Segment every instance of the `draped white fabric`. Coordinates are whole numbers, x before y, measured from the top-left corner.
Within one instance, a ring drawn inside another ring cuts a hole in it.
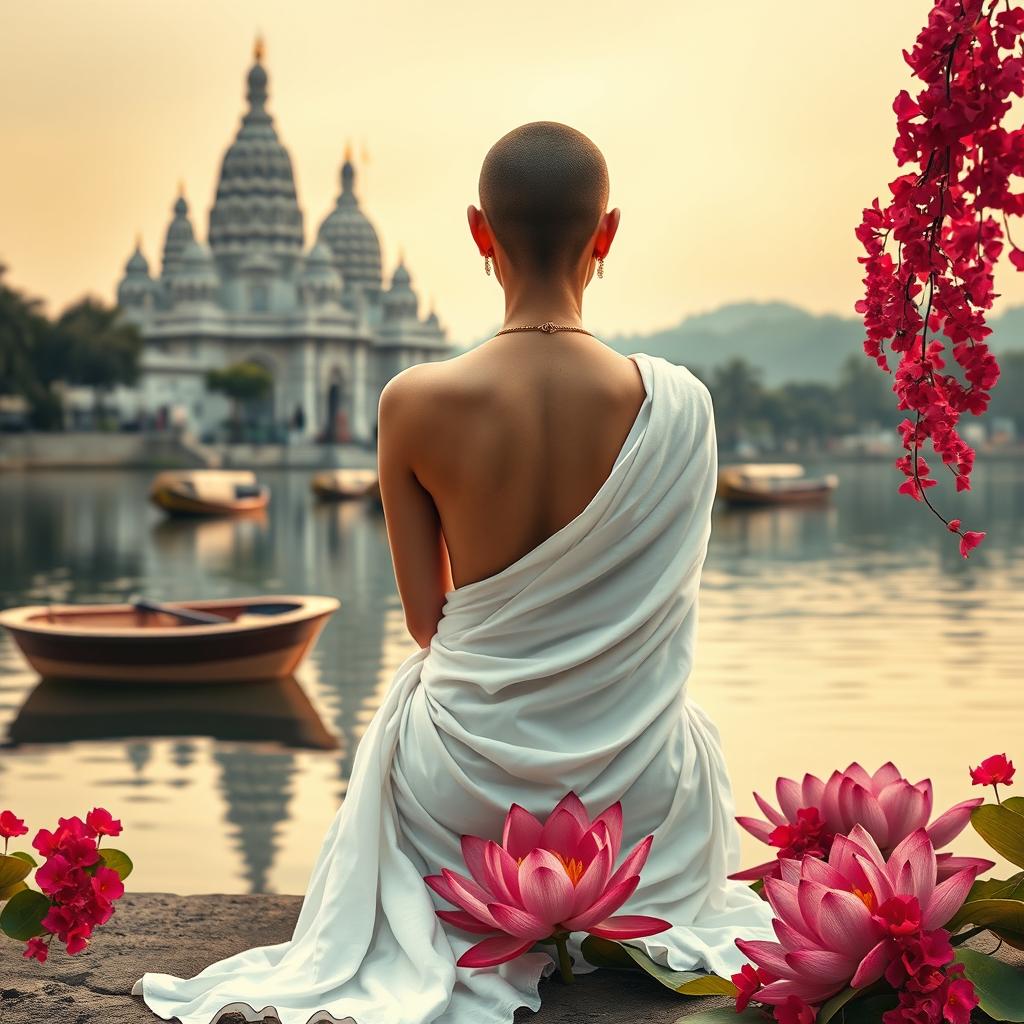
[[[149,972],[133,988],[159,1016],[189,1024],[210,1024],[225,1010],[241,1011],[250,1021],[272,1012],[285,1024],[352,1019],[360,1024],[510,1024],[517,1006],[538,1007],[537,981],[552,968],[547,953],[531,953],[495,969],[469,970],[454,963],[476,938],[439,922],[433,910],[449,906],[429,891],[421,877],[445,866],[464,872],[458,837],[467,833],[500,840],[503,818],[512,801],[543,817],[568,790],[576,790],[592,814],[621,799],[624,812],[624,851],[651,832],[656,837],[638,889],[621,913],[650,914],[673,921],[672,930],[634,942],[674,969],[704,968],[728,976],[743,962],[735,937],[772,939],[769,908],[745,886],[725,879],[739,859],[731,793],[715,727],[685,693],[694,653],[699,578],[708,540],[717,466],[711,396],[690,372],[658,358],[635,355],[648,395],[606,481],[580,516],[500,573],[450,592],[432,644],[405,660],[359,746],[348,791],[317,858],[292,940],[249,950],[211,965],[189,981]]]

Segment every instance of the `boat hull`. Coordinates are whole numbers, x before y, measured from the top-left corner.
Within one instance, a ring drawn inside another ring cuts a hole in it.
[[[170,516],[195,518],[203,517],[241,516],[259,513],[266,509],[269,503],[270,495],[268,488],[262,488],[258,495],[222,502],[203,500],[171,487],[156,487],[151,494],[151,502]]]
[[[270,598],[251,599],[248,604],[295,603],[295,609],[282,615],[249,617],[260,620],[197,626],[168,625],[172,617],[138,613],[129,605],[16,608],[0,615],[0,624],[6,627],[29,664],[42,677],[132,683],[246,682],[291,676],[311,648],[338,603],[334,598]],[[242,615],[247,602],[232,600],[176,603],[170,607]]]
[[[720,482],[717,494],[722,500],[734,505],[763,506],[796,505],[821,503],[829,500],[835,488],[829,485],[825,485],[774,492],[752,488],[747,488],[727,482]]]
[[[318,473],[311,479],[311,489],[316,498],[322,501],[353,501],[366,499],[379,500],[379,487],[376,474],[371,471],[347,471],[343,470]]]

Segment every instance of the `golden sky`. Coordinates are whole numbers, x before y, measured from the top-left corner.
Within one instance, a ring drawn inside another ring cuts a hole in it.
[[[88,291],[110,298],[137,233],[155,268],[178,182],[183,180],[198,232],[204,238],[221,156],[237,130],[254,37],[262,31],[277,131],[292,155],[308,244],[334,202],[346,139],[354,140],[362,201],[381,236],[388,271],[402,249],[423,302],[433,298],[455,341],[473,340],[500,320],[500,294],[469,241],[464,210],[475,199],[479,164],[491,143],[520,122],[562,120],[589,134],[606,155],[622,224],[605,273],[588,291],[586,318],[592,328],[609,334],[650,330],[730,301],[779,299],[849,316],[861,286],[854,229],[862,208],[894,178],[892,98],[910,79],[903,57],[931,5],[925,0],[819,0],[815,3],[563,0],[387,2],[340,0],[178,0],[173,4],[120,0],[54,0],[39,4],[6,4],[0,19],[0,255],[16,284],[46,298],[54,309]],[[1024,301],[1024,280],[1006,265],[1002,270],[1003,303]]]

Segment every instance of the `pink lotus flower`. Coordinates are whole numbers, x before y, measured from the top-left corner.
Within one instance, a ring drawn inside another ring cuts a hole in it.
[[[976,876],[993,862],[980,860],[939,883],[937,857],[928,832],[921,827],[902,840],[887,860],[865,827],[856,824],[848,837],[836,835],[827,862],[808,855],[801,861],[781,860],[781,877],[765,878],[765,893],[774,913],[777,942],[737,940],[737,945],[759,969],[775,979],[748,996],[768,1005],[783,1006],[792,996],[806,1005],[818,1005],[845,987],[861,988],[878,980],[891,968],[897,973],[906,970],[905,952],[915,949],[924,969],[937,936],[931,934],[947,923],[963,903]]]
[[[506,817],[501,844],[474,836],[462,836],[462,851],[471,879],[448,869],[424,879],[433,891],[461,909],[436,911],[442,920],[466,931],[486,936],[458,959],[458,966],[489,967],[516,958],[539,941],[555,941],[564,980],[572,980],[565,944],[570,932],[581,931],[611,939],[626,939],[654,934],[672,926],[660,918],[636,915],[613,916],[635,890],[654,837],[648,836],[631,851],[617,870],[612,871],[621,845],[623,828],[621,803],[615,803],[591,820],[578,796],[571,792],[562,799],[543,823],[520,806],[513,803]]]
[[[825,859],[836,836],[847,835],[856,824],[865,828],[881,851],[889,853],[912,832],[926,827],[934,849],[939,849],[953,840],[969,823],[971,811],[982,802],[981,798],[960,802],[929,825],[933,799],[930,779],[912,785],[890,761],[870,775],[856,762],[842,772],[834,771],[827,782],[807,773],[800,784],[790,778],[779,778],[775,786],[780,812],[755,792],[753,796],[768,820],[739,816],[736,821],[757,839],[780,849],[776,859],[730,876],[736,880],[750,880],[780,875],[780,859],[804,857],[805,854]],[[939,856],[940,877],[946,877],[977,862],[972,858],[954,858],[948,853]]]

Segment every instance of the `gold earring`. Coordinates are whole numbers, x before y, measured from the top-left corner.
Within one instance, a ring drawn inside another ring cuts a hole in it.
[[[599,279],[603,279],[604,273],[604,257],[597,257],[597,276]]]
[[[485,275],[490,276],[491,274],[491,259],[488,253],[484,258]]]

